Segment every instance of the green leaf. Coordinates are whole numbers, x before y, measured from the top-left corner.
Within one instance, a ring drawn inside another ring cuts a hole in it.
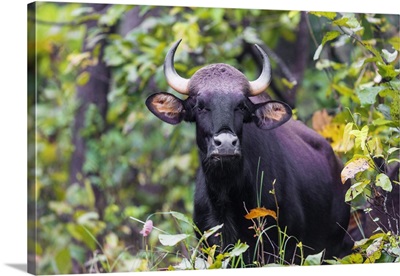
[[[363,192],[366,187],[370,182],[370,180],[368,179],[361,182],[358,182],[352,185],[348,190],[345,195],[345,201],[348,202],[354,199],[360,194]]]
[[[334,12],[309,12],[309,13],[314,15],[318,17],[325,17],[331,20],[332,20],[336,17],[336,13]]]
[[[209,10],[211,14],[210,14],[213,20],[214,24],[216,24],[220,23],[223,19],[224,13],[225,15],[225,10],[220,8],[214,8]]]
[[[76,260],[79,262],[83,263],[87,260],[86,257],[86,248],[79,245],[77,244],[79,243],[72,243],[67,247],[69,247],[71,258]]]
[[[60,274],[66,274],[71,272],[72,268],[72,264],[70,252],[68,247],[67,247],[63,249],[56,254],[54,259]]]
[[[356,93],[359,99],[362,106],[368,105],[375,104],[376,100],[376,96],[382,91],[386,89],[386,87],[378,86],[374,86],[376,87],[368,87],[361,90],[357,89],[356,88]]]
[[[400,148],[396,147],[393,147],[387,150],[388,155],[390,155],[395,152],[399,150],[400,150]]]
[[[349,17],[345,16],[339,19],[333,21],[333,25],[335,25],[348,28],[351,29],[352,32],[357,32],[363,29],[358,21],[354,16]]]
[[[189,237],[189,235],[185,234],[167,235],[169,234],[159,234],[159,241],[165,246],[174,246],[181,241]]]
[[[379,62],[384,63],[384,62],[381,55],[380,54],[374,47],[374,44],[377,42],[373,41],[371,44],[371,41],[363,41],[365,48],[369,50],[378,60],[374,61],[375,62]]]
[[[387,163],[390,164],[394,162],[400,163],[400,159],[396,158],[392,158],[394,159],[389,159]]]
[[[384,190],[390,192],[392,191],[392,186],[391,182],[389,178],[386,174],[380,173],[382,174],[377,175],[376,180],[376,186],[378,186],[382,188]]]
[[[288,88],[291,89],[296,85],[297,85],[297,81],[295,80],[291,81],[291,82],[285,78],[281,78],[282,83]]]
[[[382,152],[383,154],[383,147],[380,138],[377,136],[375,136],[367,142],[368,147],[371,152],[375,157],[379,157],[379,156],[383,157]]]
[[[400,90],[400,80],[398,79],[397,79],[390,81],[389,84],[392,88],[393,87],[394,90],[396,91]]]
[[[108,8],[106,13],[100,16],[99,21],[98,19],[98,24],[103,25],[110,26],[115,25],[118,20],[122,17],[123,13],[127,10],[128,6],[124,5],[113,5],[109,8]]]
[[[239,256],[243,254],[249,247],[246,243],[242,243],[241,244],[240,239],[235,245],[233,249],[229,253],[230,256]]]
[[[388,64],[381,62],[377,62],[376,64],[378,68],[378,73],[386,80],[391,80],[395,78],[400,72],[397,68],[397,71],[392,64]]]
[[[395,50],[400,51],[400,38],[399,36],[395,36],[391,38],[388,41],[392,46]]]
[[[76,80],[78,85],[80,86],[84,86],[90,79],[90,73],[86,71],[82,72],[82,73],[78,75],[77,80]]]
[[[392,103],[390,105],[390,115],[394,122],[398,125],[400,121],[400,96],[398,92],[393,99]]]
[[[385,49],[382,49],[382,53],[384,58],[385,58],[388,63],[390,63],[394,61],[397,57],[398,53],[396,50],[392,53],[391,53]]]
[[[320,56],[323,49],[323,47],[327,42],[332,40],[336,38],[342,34],[338,31],[332,31],[327,33],[326,33],[324,37],[323,38],[322,42],[318,47],[314,55],[313,60],[315,60],[319,59]]]
[[[71,236],[75,238],[75,239],[84,243],[91,249],[89,250],[95,250],[96,246],[96,240],[94,240],[92,236],[86,231],[85,231],[84,227],[72,223],[68,223],[66,227],[66,228]]]
[[[251,27],[246,27],[244,30],[242,35],[244,40],[248,43],[255,44],[259,44],[263,43],[260,39],[255,28]]]
[[[332,84],[332,87],[342,95],[344,96],[348,96],[349,97],[353,95],[353,89],[352,89],[348,87],[344,84],[334,84],[336,83]]]
[[[336,38],[342,34],[338,31],[329,31],[331,32],[327,32],[323,38],[322,43],[322,45],[325,45],[327,41],[328,42],[335,39]]]
[[[133,64],[132,64],[125,66],[124,69],[127,73],[127,80],[130,82],[134,83],[138,80],[139,76],[137,69],[137,66]]]
[[[387,105],[383,104],[379,104],[376,108],[380,113],[382,113],[385,119],[392,120],[391,113],[390,115],[391,111],[391,108]]]
[[[89,206],[91,208],[95,208],[95,197],[92,186],[89,180],[87,179],[86,178],[84,182],[87,198],[87,206]]]
[[[320,265],[322,261],[323,253],[324,255],[324,250],[320,252],[320,253],[312,255],[308,255],[305,260],[304,263],[305,266]]]
[[[121,65],[126,62],[126,59],[120,53],[117,45],[112,44],[105,47],[104,54],[104,59],[107,65],[110,66],[117,66]]]
[[[363,259],[362,254],[358,253],[354,253],[356,254],[352,254],[351,253],[350,258],[351,263],[357,264],[358,263],[362,263],[363,261]]]
[[[372,124],[376,126],[388,125],[392,123],[392,121],[391,120],[387,120],[383,118],[379,118],[374,120],[373,119]]]
[[[77,218],[77,223],[80,225],[91,227],[94,227],[94,221],[98,220],[99,219],[99,215],[97,212],[91,211],[93,212],[86,212],[81,215]]]
[[[354,245],[354,249],[357,249],[362,247],[370,241],[370,240],[366,238],[355,242]]]
[[[345,27],[350,27],[347,24],[347,23],[349,20],[349,18],[345,17],[343,17],[341,18],[333,21],[334,26],[335,25]]]
[[[48,206],[50,210],[54,211],[57,215],[70,214],[73,212],[73,208],[66,202],[53,201],[49,201],[49,202]]]
[[[317,49],[313,57],[313,60],[315,60],[319,59],[321,53],[323,48],[323,46],[324,45],[320,44]]]
[[[220,229],[222,228],[224,224],[219,224],[221,225],[218,225],[204,232],[204,237],[207,238],[214,234],[215,233]]]
[[[88,14],[93,13],[94,10],[93,7],[80,7],[82,8],[77,8],[72,11],[71,14],[72,16],[77,17],[81,16],[85,14]]]
[[[343,264],[362,264],[364,259],[363,258],[362,254],[358,253],[354,253],[352,254],[347,256],[340,260],[340,263]]]
[[[366,141],[368,137],[369,128],[368,125],[366,125],[360,130],[354,130],[350,131],[350,135],[354,135],[356,137],[355,140],[355,146],[358,147],[362,147],[360,148],[364,151],[366,143]]]
[[[178,212],[173,211],[171,212],[170,212],[172,216],[181,221],[188,223],[189,225],[193,225],[193,222],[188,217],[183,214]]]

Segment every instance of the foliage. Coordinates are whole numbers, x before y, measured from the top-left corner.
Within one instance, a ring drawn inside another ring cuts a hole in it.
[[[340,96],[340,100],[344,107],[321,131],[324,136],[332,139],[334,149],[347,161],[342,172],[342,182],[352,179],[351,188],[347,191],[345,200],[352,203],[354,209],[363,208],[366,215],[372,210],[365,207],[368,202],[373,202],[378,193],[382,193],[386,201],[395,184],[399,186],[399,182],[388,176],[390,168],[400,162],[398,148],[400,140],[399,102],[400,98],[399,79],[400,69],[395,67],[398,62],[399,41],[396,36],[398,32],[386,17],[375,17],[371,15],[341,14],[332,13],[328,15],[317,12],[313,15],[329,18],[327,23],[336,30],[326,32],[313,58],[318,59],[316,67],[321,70],[329,70],[331,81],[329,93],[334,93]],[[364,263],[383,262],[399,260],[399,216],[396,217],[397,225],[389,225],[387,229],[377,228],[378,233],[357,242],[354,247],[355,253],[337,262],[342,263]],[[321,57],[321,50],[327,43],[331,43],[331,47],[336,48],[345,47],[349,44],[354,45],[349,54],[351,59],[343,63],[335,62]],[[335,138],[332,132],[326,129],[339,128]],[[383,205],[385,215],[389,215],[389,206]],[[380,32],[374,30],[379,28]],[[397,216],[399,211],[397,206]]]
[[[180,75],[188,77],[205,63],[224,62],[241,69],[251,80],[258,74],[256,64],[248,54],[243,56],[243,42],[265,44],[274,50],[282,40],[290,43],[296,40],[301,12],[230,9],[110,5],[104,13],[96,12],[91,5],[72,3],[63,4],[39,2],[35,13],[29,13],[30,18],[36,17],[36,37],[29,40],[28,47],[36,46],[37,74],[37,93],[28,93],[29,104],[34,105],[28,124],[29,130],[35,132],[36,155],[29,156],[31,166],[28,174],[37,181],[29,189],[29,202],[37,202],[37,221],[29,221],[30,227],[38,227],[38,241],[28,240],[34,245],[39,274],[71,273],[77,268],[82,272],[140,271],[150,270],[243,267],[242,254],[248,246],[240,241],[224,250],[203,243],[223,225],[200,234],[191,220],[194,181],[198,162],[193,125],[185,124],[170,127],[150,115],[143,102],[152,93],[167,90],[174,93],[164,79],[162,64],[169,45],[182,37],[181,50],[176,53],[176,68]],[[312,33],[321,37],[317,50],[303,53],[316,60],[316,64],[309,64],[304,72],[305,78],[298,89],[296,112],[299,119],[306,120],[313,112],[325,108],[336,114],[324,116],[327,121],[317,130],[332,142],[332,146],[346,164],[343,178],[355,180],[345,199],[360,209],[377,186],[387,193],[398,183],[388,178],[387,171],[376,163],[377,158],[387,167],[399,162],[399,76],[398,62],[399,40],[395,35],[398,31],[388,16],[315,12],[307,15]],[[108,109],[104,118],[95,103],[88,106],[80,133],[87,141],[80,183],[70,183],[71,158],[75,148],[72,138],[74,122],[80,103],[76,96],[78,88],[99,77],[84,70],[101,62],[99,41],[106,39],[103,60],[111,70],[111,78],[105,80],[111,88],[107,95]],[[389,255],[398,261],[399,232],[393,230],[378,233],[357,243],[357,253],[336,262],[389,261]],[[138,223],[129,217],[142,218],[152,212],[153,231],[145,238]],[[304,265],[318,264],[324,261],[321,254],[301,259]],[[278,87],[293,87],[294,83],[284,79],[277,79]],[[264,223],[260,216],[254,217],[255,229]],[[84,23],[94,19],[97,25],[89,30]],[[327,54],[334,50],[343,59],[334,59]],[[93,51],[83,51],[84,42],[93,47]],[[282,228],[282,245],[288,237]],[[316,28],[315,20],[322,22],[320,30]],[[277,253],[281,257],[285,250],[282,246]],[[130,31],[122,31],[125,24]],[[314,122],[322,118],[315,115]],[[162,228],[165,233],[156,235]],[[132,18],[139,20],[134,25]],[[301,241],[297,244],[301,252]]]

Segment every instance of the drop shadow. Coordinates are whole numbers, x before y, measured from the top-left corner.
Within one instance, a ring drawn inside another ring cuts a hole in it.
[[[27,272],[27,264],[23,263],[18,263],[14,264],[4,264],[15,269],[19,270],[23,272]]]

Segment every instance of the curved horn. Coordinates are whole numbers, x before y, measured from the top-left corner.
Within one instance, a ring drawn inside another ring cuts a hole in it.
[[[179,76],[176,71],[174,67],[174,57],[176,50],[182,39],[180,39],[180,40],[174,43],[174,44],[169,50],[166,56],[164,63],[164,72],[168,85],[178,92],[182,94],[188,95],[189,93],[189,88],[188,86],[190,79],[186,79]]]
[[[268,86],[271,80],[271,68],[268,56],[262,48],[256,44],[255,45],[255,46],[261,55],[263,64],[262,71],[258,79],[249,82],[250,84],[250,96],[254,96],[258,95],[264,91]]]

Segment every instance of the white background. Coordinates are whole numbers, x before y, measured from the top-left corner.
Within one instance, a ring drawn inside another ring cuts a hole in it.
[[[9,0],[1,2],[0,13],[1,28],[0,39],[0,92],[2,96],[0,100],[0,154],[1,158],[0,169],[0,188],[0,275],[25,275],[27,243],[26,233],[27,201],[27,171],[26,104],[27,87],[26,60],[26,11],[29,1],[23,0]],[[400,14],[400,6],[397,1],[385,0],[364,0],[360,1],[342,0],[330,0],[326,1],[312,0],[284,0],[266,1],[259,0],[201,1],[197,0],[173,1],[133,0],[103,1],[80,1],[74,2],[90,2],[132,4],[170,5],[246,8],[255,8],[289,10],[340,11],[344,12],[383,13]],[[330,266],[306,268],[301,267],[291,268],[277,268],[196,272],[191,272],[190,275],[207,275],[248,273],[259,275],[274,274],[281,273],[307,275],[318,275],[328,273],[338,275],[342,274],[365,275],[379,274],[392,275],[394,271],[400,271],[400,264],[387,264],[383,265],[354,265]],[[128,275],[128,273],[115,273],[111,275]],[[154,273],[139,273],[139,275],[154,275]],[[184,275],[175,272],[171,275]],[[159,272],[155,275],[165,275]]]

